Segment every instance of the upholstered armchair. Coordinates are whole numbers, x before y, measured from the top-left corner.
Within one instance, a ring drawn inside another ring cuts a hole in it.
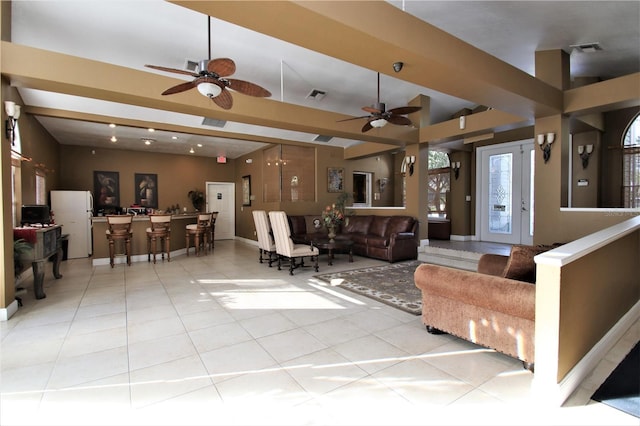
[[[271,227],[266,211],[262,210],[254,210],[253,214],[257,237],[258,238],[259,254],[259,262],[263,264],[263,255],[268,255],[268,263],[270,268],[277,257],[276,250],[276,246]]]
[[[274,232],[274,236],[278,258],[278,270],[280,270],[282,259],[285,258],[289,260],[289,273],[293,276],[293,270],[298,267],[304,266],[304,257],[309,255],[314,262],[314,266],[316,273],[318,270],[318,261],[319,251],[317,248],[307,244],[294,244],[291,238],[291,232],[285,211],[270,211],[269,218]],[[296,259],[300,259],[300,263],[296,263]]]

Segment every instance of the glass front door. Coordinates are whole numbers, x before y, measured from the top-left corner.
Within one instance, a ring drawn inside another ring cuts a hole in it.
[[[533,238],[533,168],[534,148],[533,140],[529,140],[478,149],[479,173],[479,206],[477,220],[480,240],[513,244],[532,244]]]

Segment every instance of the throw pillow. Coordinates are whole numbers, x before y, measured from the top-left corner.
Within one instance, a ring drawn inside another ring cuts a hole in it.
[[[533,257],[549,249],[548,248],[522,245],[514,245],[511,249],[509,259],[503,273],[503,277],[507,278],[531,283],[535,283],[536,277],[536,266]]]

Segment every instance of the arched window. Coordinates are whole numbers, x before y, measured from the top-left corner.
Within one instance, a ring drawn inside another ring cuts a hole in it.
[[[622,142],[623,154],[623,187],[622,187],[624,206],[626,208],[636,208],[640,207],[640,113],[631,122],[626,131]]]
[[[433,218],[447,218],[447,195],[450,189],[450,165],[448,155],[444,152],[435,151],[429,150],[428,173],[428,217]]]

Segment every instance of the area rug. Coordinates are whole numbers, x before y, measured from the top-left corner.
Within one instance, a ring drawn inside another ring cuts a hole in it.
[[[598,401],[631,415],[640,418],[640,342],[636,345],[593,395],[591,399]]]
[[[416,268],[424,262],[413,260],[415,261],[400,262],[377,267],[373,267],[318,275],[314,277],[333,285],[336,285],[379,301],[415,315],[420,315],[422,306],[421,299],[421,291],[415,286],[413,276]]]

